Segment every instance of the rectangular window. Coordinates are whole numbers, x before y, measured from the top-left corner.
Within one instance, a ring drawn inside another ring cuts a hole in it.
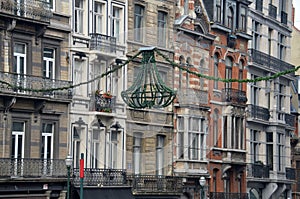
[[[219,59],[217,55],[215,53],[214,58],[214,77],[217,78],[219,77],[219,75],[218,72],[219,74],[218,67]],[[218,89],[218,81],[214,81],[214,89]]]
[[[54,125],[53,123],[45,122],[46,123],[42,123],[42,132],[41,151],[41,159],[43,159],[44,160],[43,165],[43,174],[48,175],[52,173],[52,167],[53,151],[53,147],[54,141],[53,143],[54,135]]]
[[[221,0],[216,0],[216,22],[221,23],[221,18],[222,14],[221,7]]]
[[[205,157],[205,145],[204,140],[205,138],[204,133],[205,129],[204,124],[204,119],[202,118],[190,118],[189,123],[189,159],[192,160],[203,160]]]
[[[55,11],[55,0],[46,0],[46,4],[47,2],[49,7],[52,11]]]
[[[144,19],[144,7],[139,5],[135,5],[134,16],[134,39],[135,41],[142,42],[143,40],[143,35]]]
[[[268,33],[268,55],[271,55],[272,47],[272,34],[273,30],[269,28]]]
[[[279,87],[278,94],[277,106],[279,111],[282,111],[284,107],[285,95],[285,86],[281,84],[279,84],[278,87]]]
[[[79,162],[81,158],[80,143],[80,136],[82,129],[78,127],[73,127],[73,158],[74,168],[79,168]]]
[[[118,156],[117,152],[119,151],[117,151],[118,145],[118,133],[119,135],[118,131],[114,130],[111,131],[110,140],[110,168],[112,169],[116,169],[117,167],[117,162]]]
[[[177,126],[178,131],[177,136],[177,152],[178,156],[177,154],[178,159],[183,159],[184,157],[184,118],[182,117],[178,117],[177,122],[178,128]]]
[[[274,156],[273,151],[274,151],[273,146],[273,132],[267,132],[266,135],[266,143],[267,141],[266,145],[267,149],[266,147],[266,155],[267,165],[269,166],[270,170],[273,170],[273,154]]]
[[[50,48],[44,48],[43,57],[43,76],[44,78],[55,79],[55,50]]]
[[[167,13],[160,11],[158,11],[158,22],[157,24],[158,32],[157,36],[158,40],[158,46],[162,47],[166,47],[166,43],[167,37],[166,39],[167,34],[166,33],[167,17]]]
[[[247,30],[247,16],[246,11],[247,13],[246,7],[241,6],[240,8],[240,12],[239,25],[239,29],[244,32]]]
[[[164,173],[163,166],[164,168],[164,146],[165,136],[161,135],[159,135],[157,136],[156,147],[156,162],[157,170],[156,168],[157,175],[163,175]]]
[[[257,163],[255,162],[259,161],[259,143],[260,145],[259,138],[259,131],[255,130],[251,130],[250,133],[250,144],[251,162],[253,163]]]
[[[252,33],[253,37],[252,46],[253,49],[259,50],[260,44],[261,33],[260,32],[261,24],[255,21],[253,21],[252,26]]]
[[[12,139],[11,150],[11,159],[12,159],[14,163],[13,167],[13,171],[15,176],[21,175],[23,174],[22,171],[24,154],[25,150],[24,151],[25,143],[25,122],[13,122],[12,125],[12,136],[11,141]]]
[[[93,129],[92,136],[92,151],[91,149],[92,155],[92,168],[100,168],[100,134],[102,132],[98,129]]]
[[[15,86],[18,86],[26,88],[26,78],[25,74],[27,73],[27,54],[26,56],[27,50],[27,45],[23,43],[14,43],[14,52],[13,69],[13,73],[19,74],[17,76],[17,85]],[[17,92],[21,92],[24,93],[24,92],[20,90]]]
[[[263,0],[256,0],[256,2],[255,6],[256,10],[261,11],[262,13],[263,7]]]
[[[284,147],[285,147],[284,143],[285,141],[284,139],[285,137],[283,133],[277,133],[277,143],[278,157],[277,155],[278,159],[278,171],[284,171],[284,164],[285,158],[284,160],[285,152]]]
[[[253,82],[251,85],[251,103],[254,105],[259,105],[259,91],[260,89],[258,85],[257,86],[257,82]],[[257,78],[259,77],[255,75],[251,75],[252,80],[253,79]]]
[[[121,8],[114,6],[113,5],[112,21],[112,36],[116,38],[117,42],[118,42],[122,41],[120,40],[121,26],[122,28],[121,23],[121,10],[122,12]]]
[[[94,10],[94,33],[105,34],[105,15],[104,17],[105,4],[100,2],[95,1]]]
[[[141,149],[142,143],[141,143],[142,141],[141,134],[138,133],[137,132],[133,138],[133,164],[134,174],[136,174],[136,175],[141,173],[141,168],[140,164],[141,160]]]
[[[223,138],[224,144],[223,143],[224,148],[227,148],[228,146],[228,136],[227,121],[227,116],[224,116],[223,119],[223,136],[224,134]]]
[[[84,13],[83,4],[83,0],[75,0],[75,18],[74,16],[75,21],[74,28],[76,33],[81,33],[82,35],[83,31],[83,19]]]
[[[278,36],[278,58],[284,61],[285,60],[286,48],[285,44],[286,42],[286,37],[283,35],[279,33]]]

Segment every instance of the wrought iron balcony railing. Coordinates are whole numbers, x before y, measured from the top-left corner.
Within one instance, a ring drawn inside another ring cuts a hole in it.
[[[64,159],[43,159],[21,158],[0,158],[0,178],[22,177],[23,178],[32,178],[55,177],[55,178],[59,177],[66,178],[67,176],[67,170]]]
[[[285,24],[286,26],[287,24],[287,16],[288,16],[286,12],[282,11],[281,12],[281,23]]]
[[[240,104],[245,104],[247,101],[246,92],[241,90],[230,88],[226,88],[222,90],[222,100],[225,102],[230,102]]]
[[[269,178],[270,176],[270,168],[269,166],[257,163],[252,163],[254,164],[248,164],[247,167],[247,177],[260,178]]]
[[[208,92],[206,91],[195,89],[179,89],[177,93],[177,98],[180,104],[201,104],[203,105],[208,104]]]
[[[277,15],[277,7],[271,4],[269,4],[269,16],[275,19],[276,19]]]
[[[84,171],[84,178],[83,185],[86,186],[126,186],[127,184],[127,179],[126,172],[125,170],[117,169],[105,169],[89,168],[85,168]],[[79,168],[74,168],[73,171],[73,182],[75,186],[79,186],[80,184]]]
[[[251,49],[251,52],[252,62],[254,62],[258,64],[263,65],[268,68],[273,69],[280,72],[282,71],[294,69],[294,66],[286,62],[276,58],[272,56],[257,50],[253,49]]]
[[[286,168],[286,178],[290,180],[296,180],[296,169],[294,168]]]
[[[90,45],[90,50],[96,50],[107,53],[116,53],[116,47],[117,49],[116,42],[116,38],[114,37],[109,36],[101,34],[95,33],[91,33],[90,36],[91,36]]]
[[[133,192],[138,193],[140,192],[145,193],[150,193],[148,194],[155,193],[166,194],[171,193],[175,194],[183,192],[182,191],[183,186],[182,183],[182,178],[174,176],[169,176],[149,175],[134,175],[136,176],[132,176],[128,177],[129,183],[129,185],[133,187],[132,188]]]
[[[109,113],[113,112],[113,110],[115,102],[115,97],[110,95],[111,96],[108,96],[104,94],[95,94],[95,110],[101,112],[105,112]]]
[[[210,197],[208,198],[213,199],[248,199],[248,194],[246,193],[233,193],[217,192],[210,192]]]
[[[290,126],[293,127],[295,126],[295,121],[296,117],[294,115],[290,114],[285,114],[285,123]]]
[[[58,89],[63,87],[68,88],[73,83],[67,81],[51,79],[35,76],[20,74],[0,72],[0,80],[1,78],[0,87],[0,93],[14,94],[31,96],[36,97],[59,99],[72,99],[72,91],[69,89]]]
[[[270,118],[270,113],[268,109],[263,107],[258,106],[250,104],[249,106],[248,104],[249,114],[250,112],[250,117],[257,119],[262,119],[260,120],[268,121]]]
[[[25,0],[21,1],[11,0],[0,0],[0,13],[4,13],[6,14],[18,16],[35,20],[46,22],[50,22],[50,18],[52,17],[52,12],[51,10],[50,3],[44,0]]]

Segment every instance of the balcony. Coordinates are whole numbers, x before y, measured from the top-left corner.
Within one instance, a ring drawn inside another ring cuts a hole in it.
[[[19,178],[17,177],[26,178],[47,178],[51,177],[60,178],[66,178],[67,176],[67,170],[66,166],[65,161],[64,159],[49,159],[47,160],[43,159],[21,158],[14,159],[8,158],[0,158],[0,178],[12,178],[10,177]]]
[[[91,33],[90,36],[91,37],[90,44],[90,50],[94,50],[109,54],[116,55],[117,48],[116,39],[117,38],[101,34],[95,33]]]
[[[89,168],[85,168],[84,171],[84,178],[83,185],[86,186],[127,186],[127,182],[126,171],[121,169],[117,170],[118,169],[105,169]],[[79,186],[80,184],[80,180],[79,169],[77,168],[73,170],[73,182],[75,186]]]
[[[258,163],[253,163],[255,164],[248,164],[247,167],[247,177],[258,178],[269,178],[270,174],[270,170],[269,166]]]
[[[72,93],[70,87],[72,84],[72,82],[60,80],[50,79],[41,77],[22,74],[0,72],[0,89],[1,93],[15,95],[45,98],[59,99],[64,100],[72,98]],[[64,87],[66,89],[60,89]]]
[[[112,95],[108,96],[104,94],[95,94],[95,111],[101,112],[112,113],[115,103],[115,97],[111,96]]]
[[[148,175],[137,175],[135,176],[130,176],[129,179],[129,185],[132,186],[133,193],[144,194],[180,194],[182,191],[183,186],[182,183],[182,178],[173,176],[168,176]]]
[[[275,19],[276,19],[277,15],[277,7],[271,4],[269,4],[269,16]]]
[[[276,58],[272,56],[254,49],[251,49],[251,54],[252,62],[262,65],[268,68],[273,69],[280,72],[287,70],[295,69],[294,68],[294,66],[286,62]]]
[[[296,117],[294,115],[290,114],[285,114],[285,123],[290,126],[293,127],[295,127],[295,121]]]
[[[270,117],[270,113],[268,109],[263,107],[258,106],[250,104],[249,106],[248,104],[248,108],[249,112],[251,118],[267,121],[269,121]]]
[[[194,89],[180,89],[177,93],[177,98],[180,104],[198,104],[207,105],[208,103],[208,92],[206,91]]]
[[[292,180],[296,180],[296,169],[294,168],[286,168],[286,179]]]
[[[248,199],[248,194],[246,193],[233,193],[217,192],[210,192],[210,194],[209,198],[212,199]]]
[[[287,24],[287,13],[283,11],[281,11],[281,23],[285,24],[286,26]]]
[[[21,1],[9,0],[0,0],[0,14],[10,15],[12,16],[25,18],[49,23],[52,16],[50,5],[47,1],[39,0],[25,0]]]
[[[222,101],[225,102],[229,102],[237,104],[246,104],[247,101],[246,92],[241,90],[230,88],[226,88],[222,90]]]

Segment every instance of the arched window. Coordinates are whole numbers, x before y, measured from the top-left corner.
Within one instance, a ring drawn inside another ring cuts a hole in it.
[[[228,10],[227,17],[227,27],[231,29],[233,29],[233,21],[234,13],[232,8],[231,6]]]
[[[225,78],[227,79],[231,79],[232,77],[232,71],[233,63],[232,58],[228,57],[226,57],[225,62],[226,67],[225,72]],[[231,88],[232,86],[231,82],[226,82],[225,84],[225,88]]]
[[[219,56],[216,54],[215,53],[213,60],[214,58],[214,77],[216,78],[220,77],[218,75],[218,70]],[[214,89],[218,89],[218,81],[215,80],[214,83]]]

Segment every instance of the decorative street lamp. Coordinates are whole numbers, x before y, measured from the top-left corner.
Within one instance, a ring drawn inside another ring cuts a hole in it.
[[[206,185],[206,181],[205,177],[201,176],[199,181],[200,187],[200,193],[201,199],[205,199],[204,189],[205,183]]]
[[[67,167],[67,199],[71,198],[70,197],[70,170],[73,162],[72,157],[73,156],[68,155],[66,159],[65,158],[65,163]]]

